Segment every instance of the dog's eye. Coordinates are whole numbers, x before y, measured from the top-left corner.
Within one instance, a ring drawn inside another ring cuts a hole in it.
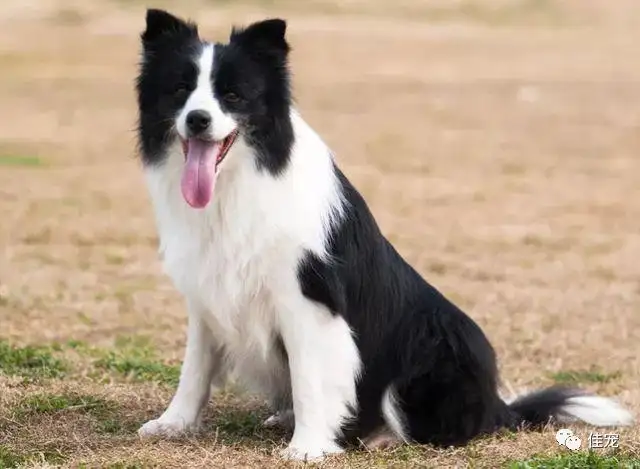
[[[237,94],[231,92],[224,94],[223,99],[228,103],[234,103],[238,102],[240,98],[239,97]]]
[[[183,85],[179,85],[181,86],[178,86],[174,93],[174,94],[176,98],[180,98],[185,97],[188,93],[189,91],[187,87]]]

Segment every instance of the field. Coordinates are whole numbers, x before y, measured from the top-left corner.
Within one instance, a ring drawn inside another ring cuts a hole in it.
[[[269,16],[288,18],[297,107],[336,152],[339,164],[367,199],[385,234],[421,273],[478,321],[496,346],[506,395],[556,383],[576,384],[615,397],[640,417],[640,60],[638,54],[639,3],[632,0],[485,0],[307,1],[282,0],[224,1],[190,0],[155,4],[200,21],[201,31],[210,39],[225,40],[230,26]],[[135,111],[133,89],[145,3],[131,0],[3,0],[0,23],[0,467],[212,467],[294,467],[272,456],[289,435],[259,427],[267,411],[258,400],[231,386],[212,399],[203,435],[182,441],[139,442],[135,432],[140,424],[162,412],[176,385],[185,338],[186,315],[182,301],[160,269],[154,222],[135,147]],[[619,434],[619,448],[584,450],[591,428],[574,424],[571,429],[583,439],[583,449],[574,453],[555,443],[555,429],[504,434],[481,439],[464,448],[441,450],[417,446],[374,452],[363,450],[325,460],[318,468],[426,467],[601,468],[640,467],[640,431],[638,427],[608,430]]]

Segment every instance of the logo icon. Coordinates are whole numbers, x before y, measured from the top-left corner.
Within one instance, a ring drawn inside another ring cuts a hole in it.
[[[560,429],[556,434],[556,440],[559,444],[559,445],[567,447],[569,450],[574,451],[578,450],[581,446],[581,440],[578,436],[573,434],[572,430],[568,429]]]
[[[581,444],[581,440],[578,436],[572,435],[565,440],[565,446],[569,449],[573,451],[578,451],[576,450],[580,449]]]
[[[573,434],[572,430],[568,429],[560,429],[556,434],[556,439],[559,445],[564,446],[566,441],[569,437],[573,436]]]
[[[605,433],[591,432],[588,437],[586,443],[589,449],[602,448],[619,448],[620,435],[616,433]],[[571,451],[575,451],[579,450],[582,444],[581,438],[573,433],[571,429],[564,428],[557,431],[555,436],[556,440],[560,446],[564,446]]]

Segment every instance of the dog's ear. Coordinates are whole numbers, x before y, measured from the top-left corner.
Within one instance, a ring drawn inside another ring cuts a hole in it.
[[[185,38],[196,37],[198,33],[197,26],[193,23],[185,21],[163,10],[157,9],[148,9],[146,15],[146,28],[141,37],[143,43],[145,47],[152,44],[161,38]]]
[[[243,29],[233,28],[230,39],[231,42],[245,47],[251,50],[263,52],[277,52],[286,55],[290,49],[285,37],[286,29],[286,21],[278,18],[269,19],[254,23]]]

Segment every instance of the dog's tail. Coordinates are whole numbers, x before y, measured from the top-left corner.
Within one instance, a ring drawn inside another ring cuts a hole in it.
[[[603,427],[628,426],[632,424],[634,420],[633,415],[614,400],[600,396],[590,394],[580,389],[554,386],[527,394],[517,398],[508,404],[510,410],[518,416],[523,424],[534,427],[544,426],[551,421],[566,423],[581,421],[594,426]]]

